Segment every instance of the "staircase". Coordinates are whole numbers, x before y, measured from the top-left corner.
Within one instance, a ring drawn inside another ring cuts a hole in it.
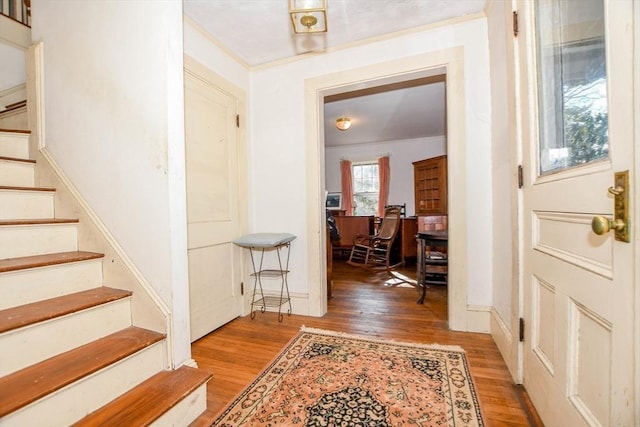
[[[168,371],[165,334],[133,326],[131,310],[132,292],[108,287],[102,283],[103,254],[83,251],[78,246],[78,219],[55,218],[54,188],[37,188],[35,180],[36,162],[28,159],[28,131],[0,131],[0,426],[135,426],[158,425],[186,426],[206,409],[206,384],[212,375],[187,366]]]

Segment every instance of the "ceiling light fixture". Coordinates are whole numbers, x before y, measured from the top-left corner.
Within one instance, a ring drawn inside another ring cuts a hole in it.
[[[348,130],[351,126],[351,119],[347,117],[341,117],[336,120],[336,126],[340,131],[344,131]]]
[[[289,0],[289,11],[294,32],[300,34],[326,32],[327,30],[326,0]]]

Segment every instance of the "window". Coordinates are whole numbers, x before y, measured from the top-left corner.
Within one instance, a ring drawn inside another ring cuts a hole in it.
[[[379,177],[378,164],[377,163],[369,163],[353,164],[352,169],[354,208],[354,215],[376,215],[379,195]]]

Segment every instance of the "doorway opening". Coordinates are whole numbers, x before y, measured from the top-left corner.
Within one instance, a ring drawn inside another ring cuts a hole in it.
[[[463,64],[463,52],[460,47],[444,50],[318,77],[305,81],[305,99],[307,158],[307,185],[308,251],[309,315],[323,316],[327,309],[326,267],[325,206],[325,192],[324,101],[326,97],[359,89],[415,80],[445,74],[447,99],[446,112],[446,149],[449,167],[449,188],[455,188],[456,192],[450,192],[448,199],[449,252],[452,259],[449,267],[448,288],[449,311],[448,316],[449,328],[453,330],[468,330],[467,315],[467,274],[466,265],[467,251],[466,160],[465,121],[465,102]]]
[[[327,194],[337,197],[341,203],[328,206],[327,215],[333,216],[341,238],[332,242],[331,250],[327,251],[327,295],[331,294],[333,267],[337,267],[348,258],[356,235],[377,233],[381,217],[381,206],[390,205],[402,206],[402,215],[391,253],[391,264],[399,266],[390,274],[376,275],[377,271],[359,272],[353,266],[345,269],[358,276],[386,280],[385,285],[418,286],[414,279],[418,260],[416,235],[418,231],[447,231],[446,176],[447,133],[446,124],[446,77],[444,73],[381,85],[362,86],[324,97],[323,111],[324,121],[324,183]],[[422,172],[424,161],[434,163],[436,159],[445,165],[440,174],[443,179],[436,181],[429,179],[429,190],[420,190],[416,200],[414,169]],[[389,166],[389,174],[378,168],[378,159],[386,159]],[[351,176],[343,175],[345,168],[352,170]],[[446,284],[443,289],[434,290],[446,295]],[[341,125],[347,120],[350,124],[346,129]],[[351,188],[344,188],[344,182],[351,184]]]

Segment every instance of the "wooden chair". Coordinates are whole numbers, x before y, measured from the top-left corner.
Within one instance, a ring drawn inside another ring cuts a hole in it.
[[[391,248],[399,229],[401,218],[401,206],[386,207],[384,216],[376,234],[374,235],[357,235],[354,240],[354,244],[352,248],[350,256],[347,262],[350,265],[364,268],[389,271],[400,263],[391,266]]]
[[[406,215],[406,203],[405,203],[401,205],[400,204],[394,205],[387,205],[384,207],[385,209],[393,207],[399,207],[401,210],[401,217],[405,217]]]

